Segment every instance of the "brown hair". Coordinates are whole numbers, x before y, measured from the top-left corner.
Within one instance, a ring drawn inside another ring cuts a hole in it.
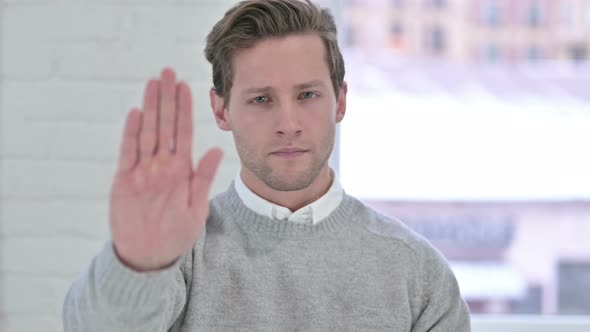
[[[223,18],[217,22],[207,37],[205,56],[212,65],[213,73],[213,87],[217,94],[224,98],[227,107],[233,77],[231,61],[233,56],[241,49],[252,47],[255,43],[264,39],[274,37],[282,37],[293,34],[317,33],[321,37],[326,49],[326,59],[329,69],[334,90],[337,97],[342,86],[345,72],[343,59],[337,43],[337,31],[333,16],[328,9],[319,7],[308,0],[303,1],[295,0],[247,0],[239,3],[225,13]]]

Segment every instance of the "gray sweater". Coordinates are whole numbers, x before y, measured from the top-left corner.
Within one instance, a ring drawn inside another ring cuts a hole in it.
[[[88,271],[71,286],[64,303],[63,316],[65,331],[386,331],[470,331],[469,311],[461,297],[456,280],[444,258],[428,242],[401,223],[384,216],[369,208],[353,197],[346,195],[337,209],[318,224],[311,225],[275,220],[255,213],[242,203],[232,184],[228,191],[215,197],[210,203],[210,214],[205,228],[191,250],[179,258],[173,266],[156,272],[139,273],[129,269],[119,261],[110,241],[92,262]]]

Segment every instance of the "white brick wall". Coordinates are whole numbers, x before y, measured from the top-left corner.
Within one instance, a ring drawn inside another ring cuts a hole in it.
[[[107,200],[118,150],[123,122],[127,111],[134,106],[140,106],[145,80],[158,75],[163,66],[171,66],[192,86],[195,108],[195,159],[211,146],[222,146],[227,153],[214,185],[214,194],[224,190],[238,170],[238,161],[231,134],[217,129],[210,111],[207,92],[210,85],[210,68],[203,55],[204,37],[233,1],[197,0],[6,0],[0,3],[0,112],[1,129],[0,266],[0,331],[62,331],[61,308],[66,291],[73,279],[86,269],[91,260],[108,237]]]

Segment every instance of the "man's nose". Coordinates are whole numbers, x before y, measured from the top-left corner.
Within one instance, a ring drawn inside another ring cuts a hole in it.
[[[292,135],[296,136],[302,134],[302,127],[300,115],[301,110],[299,110],[296,104],[292,103],[282,103],[276,111],[277,115],[276,130],[277,134],[282,135]]]

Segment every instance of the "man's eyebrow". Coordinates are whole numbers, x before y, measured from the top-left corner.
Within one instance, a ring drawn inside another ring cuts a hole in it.
[[[294,90],[301,90],[316,87],[324,87],[325,85],[324,81],[318,80],[314,80],[312,81],[306,82],[294,85]],[[253,87],[242,90],[242,94],[266,93],[270,92],[274,90],[271,86],[267,86],[263,87]]]
[[[295,87],[296,90],[301,90],[316,87],[321,87],[325,86],[324,82],[320,80],[316,80],[308,82],[297,84]]]
[[[267,93],[273,90],[273,88],[269,86],[265,86],[267,87],[255,87],[249,88],[242,90],[242,94],[262,93]]]

